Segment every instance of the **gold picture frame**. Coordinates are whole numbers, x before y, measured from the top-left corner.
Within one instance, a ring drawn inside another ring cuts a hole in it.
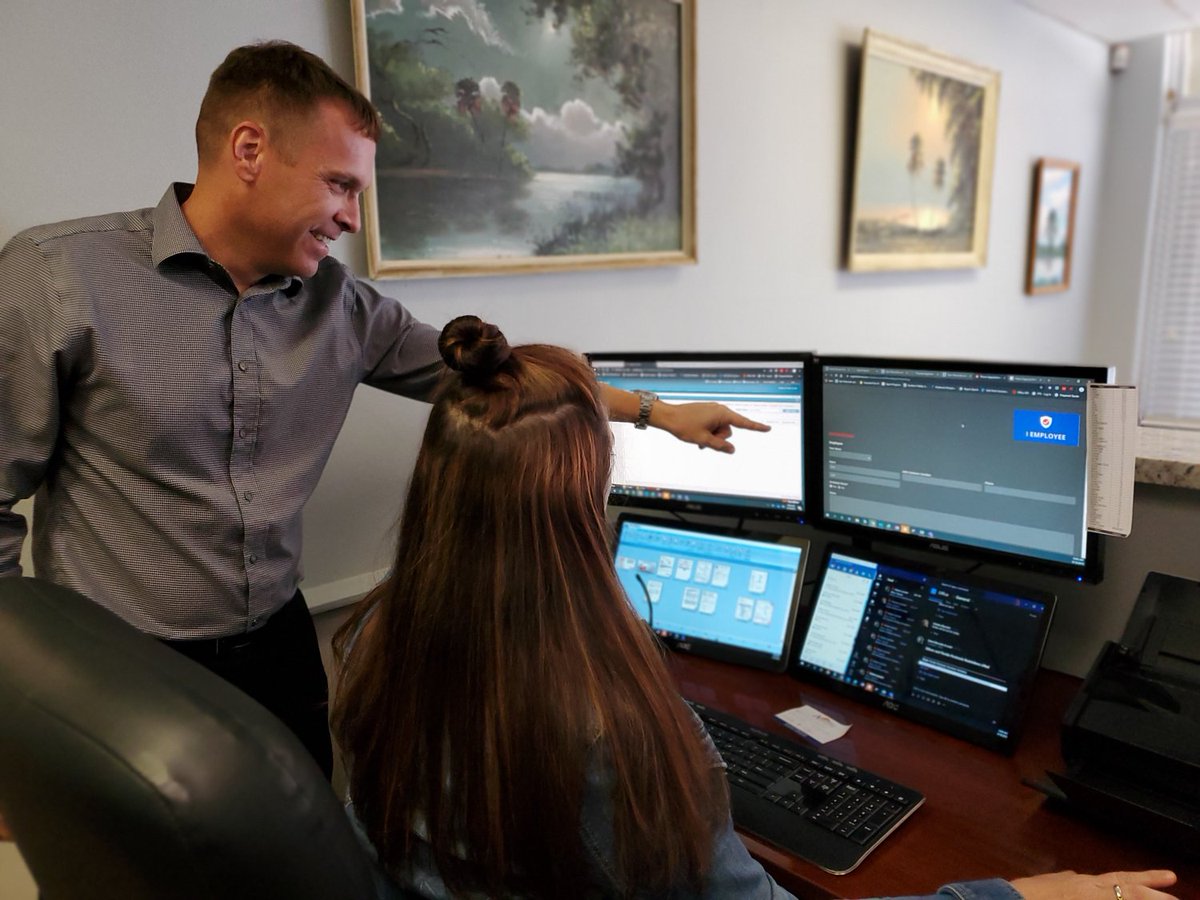
[[[1075,216],[1080,175],[1080,164],[1066,160],[1041,157],[1035,164],[1029,235],[1025,290],[1030,295],[1068,290],[1070,286],[1075,226]]]
[[[852,197],[846,267],[855,272],[976,267],[985,266],[1000,73],[869,29],[864,34]]]
[[[377,149],[375,181],[363,197],[370,277],[375,278],[462,276],[696,263],[695,210],[695,0],[619,0],[580,18],[573,3],[533,0],[526,3],[427,5],[380,0],[351,0],[357,85],[377,106],[386,125]]]

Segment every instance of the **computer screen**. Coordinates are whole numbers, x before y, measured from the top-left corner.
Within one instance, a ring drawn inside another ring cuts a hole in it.
[[[709,526],[624,515],[619,518],[615,558],[617,574],[634,609],[662,639],[677,649],[780,672],[789,665],[792,633],[799,604],[810,543],[805,539],[750,535]]]
[[[758,354],[674,353],[595,353],[588,356],[599,380],[625,390],[646,389],[668,402],[717,401],[772,428],[766,433],[737,429],[732,438],[737,453],[731,455],[698,449],[654,428],[637,432],[631,423],[613,423],[615,450],[610,504],[715,513],[742,517],[802,521],[806,506],[805,459],[806,378],[811,374],[811,355],[794,353]]]
[[[1108,380],[1105,368],[827,357],[820,359],[822,524],[876,538],[1098,582],[1102,572],[1100,539],[1088,531],[1087,384]]]
[[[872,552],[830,547],[808,622],[800,629],[797,669],[841,691],[980,744],[1008,752],[1014,748],[1055,607],[1055,596],[1043,590],[993,581],[886,558]]]

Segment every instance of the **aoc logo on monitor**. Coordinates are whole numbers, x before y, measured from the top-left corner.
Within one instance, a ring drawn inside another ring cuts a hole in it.
[[[1013,436],[1014,440],[1055,444],[1065,446],[1078,446],[1079,442],[1080,418],[1079,414],[1058,412],[1054,413],[1032,410],[1015,410],[1013,414]]]

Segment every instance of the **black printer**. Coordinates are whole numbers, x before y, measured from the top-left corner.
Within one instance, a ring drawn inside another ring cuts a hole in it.
[[[1107,642],[1063,718],[1062,751],[1066,767],[1065,773],[1047,773],[1057,791],[1048,790],[1051,796],[1108,823],[1193,852],[1200,846],[1200,582],[1156,572],[1148,573],[1120,643]]]

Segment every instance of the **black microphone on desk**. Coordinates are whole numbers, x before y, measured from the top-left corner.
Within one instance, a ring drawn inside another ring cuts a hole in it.
[[[635,574],[635,578],[642,588],[647,604],[647,617],[649,627],[652,633],[654,632],[653,621],[653,604],[648,587],[640,572]]]
[[[635,577],[642,588],[647,604],[647,623],[651,636],[659,650],[664,655],[668,653],[668,647],[654,629],[653,622],[653,602],[651,598],[648,586],[640,573],[635,573]]]

